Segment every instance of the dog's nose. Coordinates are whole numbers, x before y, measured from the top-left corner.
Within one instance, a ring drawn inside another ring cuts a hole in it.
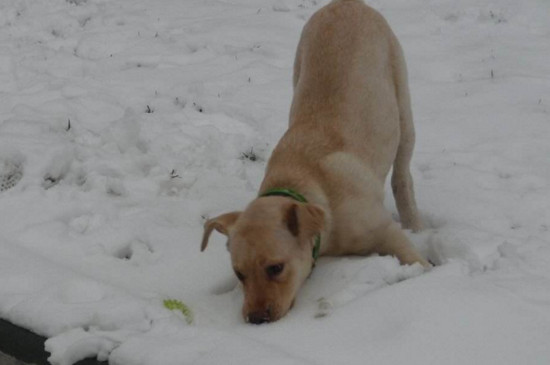
[[[252,312],[248,314],[247,318],[247,322],[254,324],[259,324],[268,323],[271,321],[271,317],[269,311],[255,311],[257,312]]]

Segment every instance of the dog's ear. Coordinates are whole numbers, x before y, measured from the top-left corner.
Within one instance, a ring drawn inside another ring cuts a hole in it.
[[[229,230],[240,216],[241,212],[230,212],[208,220],[204,225],[204,231],[201,246],[201,252],[204,251],[208,243],[208,240],[211,234],[214,229],[219,232],[227,236],[229,235]]]
[[[285,222],[288,229],[294,236],[299,237],[304,240],[308,240],[312,237],[320,233],[324,227],[325,223],[325,214],[321,207],[314,204],[304,203],[295,203],[290,206],[285,215]]]

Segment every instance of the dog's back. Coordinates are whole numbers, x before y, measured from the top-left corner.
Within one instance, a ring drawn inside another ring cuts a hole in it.
[[[304,28],[297,52],[294,73],[294,96],[290,116],[290,133],[298,132],[307,136],[312,129],[323,131],[325,139],[306,142],[310,152],[317,149],[312,145],[323,146],[317,157],[334,152],[349,152],[373,168],[376,175],[384,179],[390,168],[399,143],[399,109],[396,86],[399,74],[404,72],[404,64],[400,46],[384,18],[377,12],[359,0],[336,0],[315,13]]]

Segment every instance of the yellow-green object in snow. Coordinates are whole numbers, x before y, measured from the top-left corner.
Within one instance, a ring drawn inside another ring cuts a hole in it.
[[[185,304],[182,301],[174,299],[167,299],[163,301],[163,303],[166,308],[170,310],[177,310],[181,312],[184,316],[188,324],[192,324],[193,322],[193,314],[190,308]]]

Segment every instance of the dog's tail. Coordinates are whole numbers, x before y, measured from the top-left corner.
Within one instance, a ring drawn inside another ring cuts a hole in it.
[[[410,162],[412,157],[415,141],[415,134],[408,83],[408,78],[406,65],[402,49],[396,37],[392,34],[393,71],[395,87],[399,113],[400,135],[400,140],[393,166],[392,178],[391,182],[392,188],[403,227],[415,231],[420,230],[422,225],[419,217],[414,194],[413,181],[410,172]]]
[[[408,74],[404,56],[401,46],[394,35],[393,40],[394,44],[392,48],[394,55],[393,59],[394,61],[393,67],[394,81],[399,112],[400,122],[400,128],[402,132],[404,131],[407,133],[401,133],[402,136],[409,136],[412,140],[405,144],[410,144],[414,145],[415,137],[413,122],[413,118],[411,105],[411,101],[408,84]],[[404,143],[408,141],[400,141]]]

